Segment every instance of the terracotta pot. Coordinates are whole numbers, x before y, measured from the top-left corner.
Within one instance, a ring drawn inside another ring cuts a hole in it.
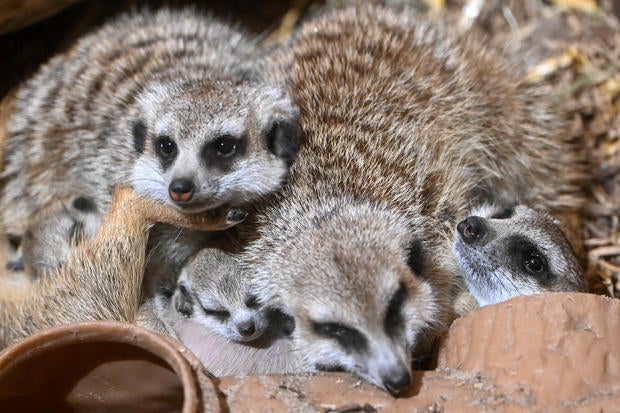
[[[210,412],[217,413],[221,411],[215,387],[193,354],[176,341],[130,324],[114,322],[90,322],[69,325],[43,331],[24,340],[0,353],[0,412],[58,411],[87,412]]]

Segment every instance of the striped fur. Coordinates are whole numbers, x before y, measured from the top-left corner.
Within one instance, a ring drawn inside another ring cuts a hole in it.
[[[307,137],[283,193],[258,211],[258,234],[247,228],[253,239],[240,261],[252,272],[262,301],[276,304],[295,317],[294,341],[311,367],[343,367],[396,395],[406,388],[411,349],[445,330],[456,314],[450,309],[463,286],[450,248],[457,222],[468,214],[469,207],[484,200],[517,200],[558,211],[576,211],[582,206],[584,173],[578,151],[571,141],[560,109],[546,90],[524,84],[513,69],[476,39],[459,37],[442,24],[372,6],[361,6],[340,10],[304,24],[291,42],[290,50],[275,55],[273,62],[284,70],[267,72],[287,78],[291,95],[300,109],[300,123]]]

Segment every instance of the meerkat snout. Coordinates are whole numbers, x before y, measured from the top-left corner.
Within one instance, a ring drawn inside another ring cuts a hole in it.
[[[468,217],[457,225],[457,231],[461,236],[464,242],[469,244],[478,243],[482,243],[484,239],[487,232],[484,220],[479,217],[475,216]]]
[[[195,186],[194,185],[193,180],[184,178],[179,178],[171,181],[169,188],[169,193],[170,197],[175,203],[180,204],[185,203],[191,200],[193,195]]]
[[[398,366],[391,370],[387,371],[383,379],[383,383],[385,387],[391,395],[395,397],[399,395],[409,387],[412,381],[411,376],[409,369],[403,366]]]
[[[480,305],[493,304],[520,295],[528,295],[556,291],[585,291],[583,273],[568,240],[556,220],[546,212],[538,211],[523,205],[506,210],[490,205],[483,205],[457,225],[453,248],[453,252],[462,270],[465,282],[470,292]]]

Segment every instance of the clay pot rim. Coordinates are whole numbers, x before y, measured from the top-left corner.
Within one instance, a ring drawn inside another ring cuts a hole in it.
[[[172,369],[179,379],[183,388],[183,402],[182,413],[188,413],[200,411],[198,402],[201,395],[200,385],[197,378],[193,373],[189,362],[181,354],[171,340],[138,326],[132,324],[112,321],[93,321],[91,322],[81,322],[47,329],[30,336],[0,352],[0,383],[4,376],[22,362],[29,359],[66,345],[103,342],[111,342],[132,345],[148,352],[162,360]]]

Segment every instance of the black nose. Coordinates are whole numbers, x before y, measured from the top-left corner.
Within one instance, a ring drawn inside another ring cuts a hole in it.
[[[237,328],[239,332],[242,336],[246,337],[250,336],[255,333],[256,330],[254,322],[251,320],[237,324]]]
[[[402,393],[410,386],[411,382],[411,375],[408,369],[403,367],[395,370],[383,378],[383,383],[386,389],[392,396],[396,397]]]
[[[484,236],[486,231],[484,221],[481,217],[471,216],[460,222],[457,226],[457,230],[460,234],[465,242],[471,244],[479,240]]]
[[[193,181],[189,179],[183,178],[173,180],[170,184],[169,189],[169,193],[170,197],[173,201],[177,203],[182,202],[186,202],[190,201],[193,195],[195,187]]]

